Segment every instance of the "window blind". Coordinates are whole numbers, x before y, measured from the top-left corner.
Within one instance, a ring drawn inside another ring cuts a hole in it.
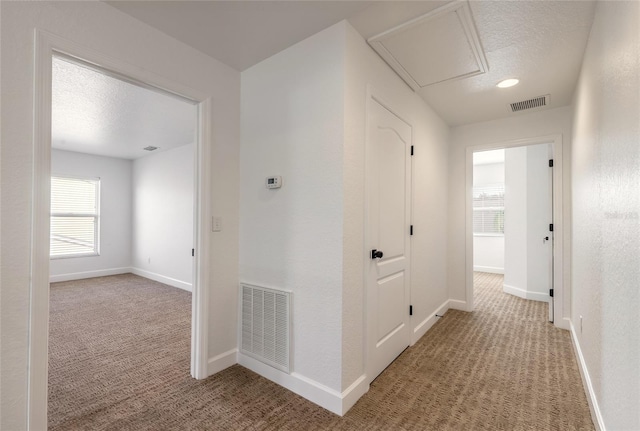
[[[504,184],[492,184],[494,185],[476,186],[473,187],[473,234],[504,234],[504,199],[505,189]]]
[[[51,258],[60,257],[68,257],[98,254],[99,210],[99,193],[100,179],[61,177],[53,176],[51,180],[51,229],[50,254]]]

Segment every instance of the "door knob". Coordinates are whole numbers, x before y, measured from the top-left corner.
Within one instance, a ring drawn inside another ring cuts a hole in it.
[[[544,243],[549,240],[549,237],[547,236],[543,238],[543,243]]]
[[[371,259],[382,258],[383,256],[383,252],[375,249],[374,248],[371,252]]]

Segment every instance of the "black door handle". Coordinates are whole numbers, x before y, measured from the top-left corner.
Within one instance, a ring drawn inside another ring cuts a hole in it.
[[[383,256],[383,252],[375,249],[374,248],[371,252],[371,259],[382,258]]]

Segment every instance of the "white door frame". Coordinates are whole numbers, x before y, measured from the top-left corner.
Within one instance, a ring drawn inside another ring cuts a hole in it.
[[[52,59],[55,54],[62,54],[141,83],[146,86],[192,101],[198,108],[197,138],[195,145],[194,230],[195,259],[192,295],[191,374],[196,379],[207,378],[208,347],[207,342],[208,291],[203,287],[209,285],[209,247],[211,239],[208,224],[210,217],[211,176],[208,169],[211,152],[212,133],[211,118],[213,101],[210,96],[140,68],[42,30],[35,29],[34,87],[34,140],[33,144],[34,158],[33,173],[32,232],[31,245],[28,390],[28,430],[47,429],[48,359],[49,280],[51,141]]]
[[[568,321],[564,319],[563,312],[564,293],[563,272],[563,247],[564,237],[563,214],[563,158],[563,144],[562,135],[557,134],[545,136],[521,139],[497,143],[466,147],[466,182],[465,191],[466,223],[465,236],[466,240],[465,263],[466,311],[473,311],[474,307],[473,276],[473,212],[472,199],[473,177],[473,152],[502,149],[548,143],[552,144],[554,164],[553,169],[553,218],[554,230],[553,253],[554,325],[564,329],[569,329]]]
[[[373,335],[376,331],[371,327],[374,323],[369,318],[369,307],[371,303],[369,298],[370,258],[369,252],[371,248],[369,211],[371,187],[367,179],[371,163],[370,138],[370,102],[375,101],[395,115],[411,127],[412,146],[414,143],[414,126],[390,104],[380,94],[372,85],[368,84],[365,105],[365,139],[364,158],[365,162],[364,169],[364,235],[363,254],[364,300],[363,315],[365,340],[364,345],[364,366],[367,386],[378,376],[373,374],[371,352],[373,351],[372,346],[375,342]],[[411,183],[410,202],[410,212],[409,217],[413,224],[413,196],[414,190],[413,159],[412,157],[410,179]],[[411,295],[411,256],[413,249],[413,244],[411,241],[408,248],[407,281]],[[410,337],[408,347],[414,340]],[[409,319],[411,327],[412,315]]]

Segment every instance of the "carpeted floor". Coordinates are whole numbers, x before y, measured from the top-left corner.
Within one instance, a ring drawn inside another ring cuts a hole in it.
[[[415,345],[407,350],[374,381],[369,391],[342,419],[238,365],[202,381],[195,381],[189,376],[190,294],[140,277],[126,275],[52,284],[49,392],[49,429],[55,430],[471,430],[592,430],[593,426],[568,332],[557,329],[547,322],[547,304],[524,300],[502,293],[502,276],[478,273],[476,277],[476,311],[469,313],[451,310]]]

